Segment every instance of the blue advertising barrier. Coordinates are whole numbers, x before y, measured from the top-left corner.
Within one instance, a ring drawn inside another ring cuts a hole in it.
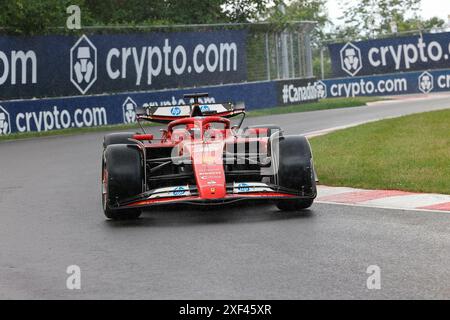
[[[203,103],[226,102],[234,102],[245,101],[248,110],[277,106],[277,84],[273,82],[259,82],[246,84],[228,85],[181,90],[174,90],[140,93],[123,93],[119,94],[64,98],[8,101],[0,101],[0,135],[5,135],[16,132],[45,131],[69,128],[91,127],[96,126],[135,122],[135,107],[143,106],[171,105],[189,103],[183,100],[183,94],[197,92],[209,92],[210,97],[201,99]]]
[[[404,72],[421,70],[444,69],[450,67],[450,33],[426,33],[421,36],[414,36],[390,38],[365,41],[334,44],[329,45],[333,74],[334,77],[342,77],[381,74],[387,74],[395,72]]]
[[[383,96],[409,94],[425,94],[436,92],[450,91],[450,69],[420,72],[401,73],[386,75],[321,80],[309,79],[293,79],[282,81],[261,82],[205,87],[190,89],[132,93],[47,99],[0,101],[0,135],[6,135],[17,132],[44,131],[69,128],[90,127],[135,122],[135,110],[137,106],[150,106],[183,104],[190,102],[182,99],[184,93],[203,92],[209,92],[210,97],[202,99],[202,103],[230,102],[244,101],[248,110],[252,110],[294,104],[317,101],[316,99],[364,96]]]
[[[203,87],[192,89],[168,90],[134,93],[126,93],[79,97],[54,98],[27,100],[20,100],[0,101],[0,136],[18,132],[47,131],[59,129],[89,127],[127,123],[135,122],[137,106],[145,106],[178,105],[192,102],[183,100],[183,94],[197,92],[208,92],[210,96],[199,100],[203,103],[244,102],[248,110],[317,101],[318,97],[315,91],[315,77],[306,79],[292,79],[288,81],[272,81]]]
[[[383,96],[409,94],[426,94],[436,92],[450,91],[450,69],[445,70],[440,70],[419,72],[399,73],[394,74],[373,76],[320,80],[316,82],[316,87],[319,97],[324,98],[350,97],[363,96]]]
[[[10,99],[83,95],[130,91],[143,91],[228,83],[238,83],[246,80],[246,30],[223,30],[221,31],[124,34],[113,35],[53,36],[20,37],[0,36],[0,99]]]

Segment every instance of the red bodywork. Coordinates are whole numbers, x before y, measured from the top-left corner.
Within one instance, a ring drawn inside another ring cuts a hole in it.
[[[198,202],[231,201],[241,199],[267,199],[286,198],[295,197],[295,195],[267,190],[263,192],[254,192],[246,194],[235,194],[227,192],[227,184],[224,167],[224,150],[231,146],[252,142],[259,144],[259,152],[267,152],[268,138],[268,129],[262,128],[248,129],[245,136],[237,134],[231,128],[230,120],[220,116],[208,116],[204,117],[187,117],[171,121],[168,125],[167,130],[162,130],[162,135],[160,139],[154,139],[153,135],[147,134],[138,134],[134,136],[134,140],[139,140],[141,148],[146,149],[151,153],[151,149],[170,148],[173,156],[188,158],[191,162],[196,185],[196,195],[170,196],[135,200],[124,204],[124,207],[139,207],[165,203],[184,202]],[[161,117],[157,120],[168,120]],[[215,128],[218,124],[221,128]]]

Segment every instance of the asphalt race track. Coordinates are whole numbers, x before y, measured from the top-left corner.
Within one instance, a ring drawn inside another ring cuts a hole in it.
[[[0,143],[0,299],[97,299],[311,299],[450,298],[450,216],[446,214],[316,204],[303,214],[281,213],[273,206],[239,206],[211,211],[199,211],[191,208],[167,209],[147,212],[136,222],[118,222],[106,221],[101,210],[100,193],[100,169],[102,133],[92,133],[76,136],[65,136]],[[370,120],[423,111],[450,107],[450,97],[438,96],[428,100],[398,102],[365,107],[273,116],[269,118],[251,118],[246,124],[273,123],[283,126],[288,134],[303,133]],[[77,264],[81,269],[81,290],[67,290],[66,285],[66,267]],[[366,268],[374,264],[381,268],[381,290],[368,290]]]

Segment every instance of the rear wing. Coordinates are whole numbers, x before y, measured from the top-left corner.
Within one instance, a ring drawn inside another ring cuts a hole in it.
[[[199,104],[190,105],[160,106],[143,107],[137,108],[137,118],[141,120],[146,120],[161,123],[168,123],[177,119],[200,116],[218,116],[228,118],[236,116],[245,113],[245,105],[241,103],[234,104],[230,103],[219,104]]]

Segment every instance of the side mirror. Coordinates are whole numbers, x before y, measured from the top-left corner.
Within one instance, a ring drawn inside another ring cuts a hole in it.
[[[154,136],[151,134],[135,134],[134,136],[133,134],[133,139],[141,141],[149,141],[153,140]]]

